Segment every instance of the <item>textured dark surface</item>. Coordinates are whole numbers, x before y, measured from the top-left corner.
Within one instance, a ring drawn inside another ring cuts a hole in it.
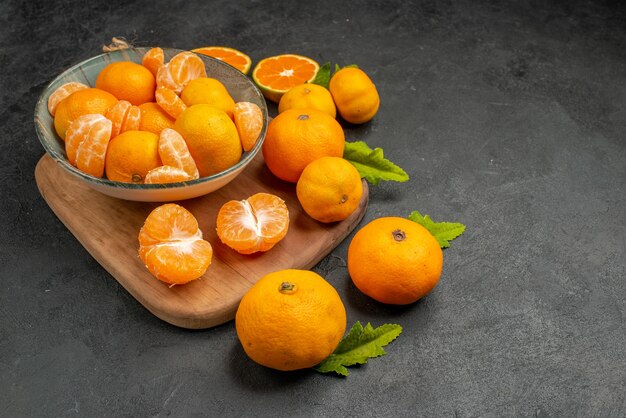
[[[5,2],[0,3],[0,179],[1,183],[0,216],[0,416],[126,416],[216,414],[238,415],[419,416],[626,416],[626,9],[617,2],[467,2],[246,2],[214,1],[140,2]],[[444,274],[434,293],[406,308],[390,308],[366,298],[351,284],[345,264],[348,239],[315,268],[339,290],[348,311],[348,322],[400,323],[405,331],[388,349],[388,355],[354,369],[346,380],[312,372],[278,373],[253,364],[240,349],[233,323],[197,333],[175,328],[153,317],[100,267],[46,206],[34,183],[33,170],[43,152],[31,121],[35,103],[44,86],[68,66],[99,53],[102,44],[119,34],[137,45],[188,48],[212,44],[233,46],[250,54],[254,61],[277,53],[296,52],[324,62],[355,63],[369,73],[381,93],[382,109],[371,123],[346,129],[347,138],[383,147],[387,156],[408,171],[411,181],[371,187],[371,201],[364,222],[383,216],[406,216],[414,209],[438,219],[463,222],[468,230],[444,252]]]

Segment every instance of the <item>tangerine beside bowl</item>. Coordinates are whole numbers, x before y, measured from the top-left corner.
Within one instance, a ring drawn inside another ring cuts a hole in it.
[[[100,71],[111,62],[130,61],[141,63],[142,57],[149,48],[132,48],[102,54],[86,60],[66,70],[52,81],[41,94],[35,108],[34,118],[37,135],[46,152],[66,171],[91,188],[112,197],[135,201],[159,202],[189,199],[210,193],[226,185],[245,169],[262,147],[268,123],[267,107],[263,96],[251,80],[237,69],[216,59],[198,54],[205,64],[207,76],[220,80],[236,102],[245,101],[255,103],[261,108],[263,115],[263,126],[259,139],[251,150],[243,153],[239,163],[217,174],[189,181],[165,184],[138,184],[118,182],[85,174],[70,164],[66,156],[64,144],[55,132],[54,119],[49,113],[47,107],[48,98],[57,88],[66,83],[76,81],[93,87]],[[163,47],[166,62],[182,50]]]

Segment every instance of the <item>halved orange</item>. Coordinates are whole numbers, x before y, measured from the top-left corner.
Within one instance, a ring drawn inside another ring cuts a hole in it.
[[[202,232],[194,215],[183,207],[179,205],[170,203],[159,206],[150,213],[139,233],[139,256],[151,273],[158,279],[170,284],[183,284],[199,278],[205,273],[211,262],[213,252],[210,243],[202,238]]]
[[[232,48],[220,46],[207,46],[204,47],[193,49],[192,52],[212,57],[220,60],[236,68],[243,73],[247,75],[250,70],[252,62],[251,58],[247,55],[240,51]]]
[[[217,235],[223,243],[241,254],[250,254],[261,251],[268,251],[286,235],[289,224],[289,213],[286,204],[280,197],[266,193],[258,193],[248,198],[240,201],[232,200],[224,204],[219,210],[216,223]]]
[[[252,78],[267,99],[271,100],[278,103],[283,94],[298,85],[310,82],[314,79],[319,69],[319,64],[315,61],[309,58],[303,56],[292,54],[285,54],[262,59],[255,67],[252,73]]]

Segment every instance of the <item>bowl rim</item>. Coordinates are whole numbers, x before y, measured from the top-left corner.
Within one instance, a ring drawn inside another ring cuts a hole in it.
[[[118,189],[125,189],[141,191],[183,188],[212,181],[229,175],[243,168],[257,155],[263,144],[269,122],[267,104],[261,92],[251,79],[234,67],[220,60],[204,55],[196,53],[201,59],[211,61],[232,71],[236,71],[247,80],[262,104],[261,109],[263,117],[263,126],[255,145],[250,151],[244,151],[245,155],[234,165],[224,170],[212,175],[196,179],[179,182],[150,184],[140,183],[129,183],[113,181],[103,177],[96,177],[83,172],[69,163],[66,156],[50,146],[47,139],[48,135],[43,130],[41,121],[38,117],[43,108],[47,112],[47,101],[50,94],[52,94],[51,87],[65,76],[78,70],[92,61],[101,60],[106,56],[121,56],[130,50],[138,53],[148,51],[152,47],[133,47],[126,49],[102,53],[79,62],[64,70],[45,86],[38,99],[35,106],[34,118],[36,134],[46,153],[65,168],[70,173],[86,181],[103,186]],[[176,55],[181,52],[192,52],[194,51],[165,47],[159,47]],[[62,141],[56,134],[54,140]],[[111,62],[122,61],[113,58]]]

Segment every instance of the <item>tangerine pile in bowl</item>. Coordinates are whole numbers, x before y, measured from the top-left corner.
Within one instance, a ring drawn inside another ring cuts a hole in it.
[[[102,54],[84,61],[63,72],[48,85],[39,98],[35,110],[35,123],[37,135],[47,153],[65,170],[91,188],[109,196],[128,200],[154,202],[183,200],[208,194],[226,185],[242,172],[262,147],[268,122],[267,107],[262,94],[248,77],[238,70],[219,60],[203,55],[193,54],[202,60],[208,79],[218,80],[225,88],[234,103],[251,103],[261,109],[262,127],[252,146],[243,146],[240,157],[215,170],[206,167],[209,158],[218,161],[224,159],[218,155],[209,156],[210,150],[203,149],[204,153],[196,151],[192,152],[199,171],[199,177],[166,183],[157,182],[162,173],[155,173],[155,183],[147,184],[143,179],[124,179],[114,174],[114,166],[100,177],[76,166],[76,155],[63,138],[71,126],[69,118],[55,117],[49,112],[49,99],[59,88],[69,83],[80,83],[94,88],[100,75],[99,84],[107,82],[101,74],[104,68],[115,62],[132,62],[140,65],[150,48],[132,48]],[[203,77],[194,88],[189,88],[184,96],[182,87],[175,91],[175,84],[170,86],[177,96],[173,99],[184,99],[189,105],[176,121],[175,129],[168,129],[170,135],[175,130],[185,136],[192,136],[202,129],[203,124],[198,119],[198,115],[203,116],[213,111],[202,108],[208,105],[196,104],[207,80]],[[133,110],[150,113],[154,110],[155,104],[143,104],[138,106],[116,97],[117,109],[126,114],[116,123],[111,123],[113,131],[117,133],[126,130],[119,123],[132,125]],[[110,138],[108,152],[118,149],[124,155],[126,148],[123,143],[134,145],[128,149],[135,147],[136,141],[142,140],[137,132],[144,132],[143,127]],[[142,147],[142,158],[147,150],[158,155],[158,145],[153,136],[145,134],[143,140],[150,143]],[[160,85],[171,83],[171,77],[158,75],[159,68],[145,66],[155,74],[155,89]],[[186,51],[162,47],[164,64]],[[62,99],[56,106],[55,112],[72,113]],[[111,147],[113,139],[125,137],[126,141],[117,141],[116,147]],[[106,124],[116,109],[110,109],[106,115]],[[87,123],[99,124],[99,118],[94,116]],[[149,97],[147,103],[153,103],[158,99]],[[236,120],[236,115],[226,112],[230,118]],[[158,125],[158,118],[154,117],[150,120]],[[190,147],[189,140],[185,138]]]

